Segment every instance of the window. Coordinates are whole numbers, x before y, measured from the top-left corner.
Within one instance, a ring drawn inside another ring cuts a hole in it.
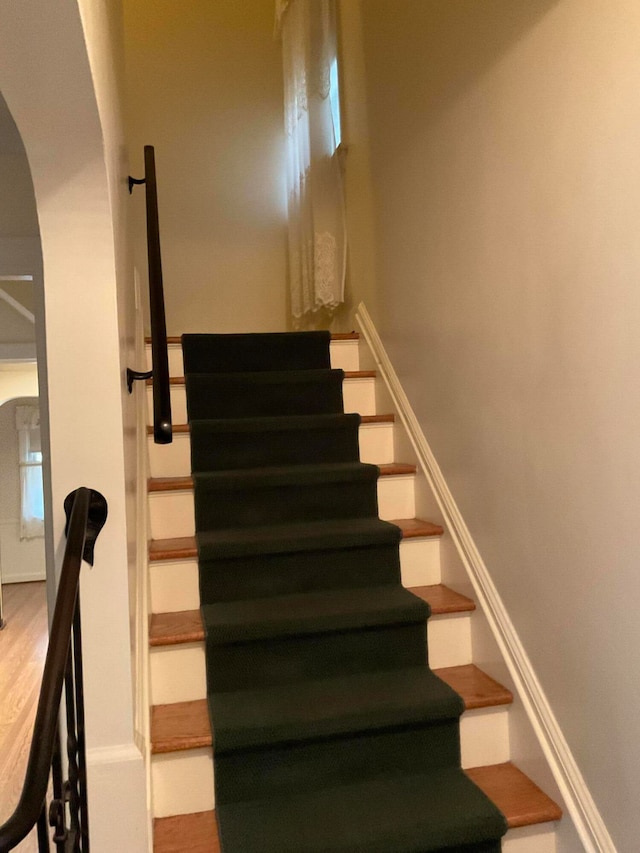
[[[333,122],[334,140],[336,149],[340,146],[342,139],[339,87],[338,64],[337,56],[334,56],[330,68],[330,91],[329,95]]]
[[[336,0],[278,0],[276,12],[283,52],[289,242],[289,269],[291,308],[295,328],[317,323],[318,312],[325,312],[325,317],[343,303],[346,265],[346,224],[341,163],[335,152],[341,142],[336,21]]]
[[[44,536],[44,502],[42,472],[42,457],[39,410],[37,406],[16,406],[16,426],[18,433],[18,439],[21,500],[20,539],[30,539]]]

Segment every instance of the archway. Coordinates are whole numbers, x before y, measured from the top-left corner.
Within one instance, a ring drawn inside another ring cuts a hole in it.
[[[129,619],[128,559],[126,511],[127,496],[123,430],[123,384],[120,333],[126,342],[127,332],[118,322],[117,251],[117,195],[126,178],[116,142],[103,127],[117,103],[99,105],[99,86],[109,86],[108,27],[92,27],[96,15],[107,14],[111,5],[62,0],[54,5],[47,0],[0,0],[0,87],[23,140],[33,180],[41,239],[45,323],[42,338],[46,353],[45,371],[41,378],[41,406],[48,412],[52,508],[51,527],[55,545],[54,564],[58,570],[64,543],[64,497],[81,484],[97,489],[108,499],[109,517],[97,547],[95,569],[82,572],[83,630],[86,726],[92,842],[96,849],[127,849],[134,853],[147,849],[145,771],[142,757],[134,742]],[[103,74],[97,60],[102,50],[106,66]]]

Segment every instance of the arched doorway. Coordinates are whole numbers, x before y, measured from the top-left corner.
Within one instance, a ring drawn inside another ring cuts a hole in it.
[[[126,253],[121,244],[125,223],[120,216],[126,185],[126,166],[118,136],[117,94],[112,87],[115,61],[109,42],[114,33],[109,18],[118,5],[82,0],[30,0],[24,3],[0,0],[0,88],[24,143],[34,187],[42,249],[42,272],[45,320],[42,338],[47,358],[40,380],[42,406],[48,413],[50,458],[51,518],[55,571],[59,568],[64,545],[64,497],[80,485],[95,488],[107,498],[110,513],[96,549],[94,570],[83,570],[81,578],[86,727],[92,845],[97,849],[148,850],[144,760],[134,740],[129,596],[130,544],[127,537],[127,513],[135,500],[130,499],[131,466],[123,428],[126,399],[123,370],[130,342],[118,280],[126,286]]]
[[[2,595],[3,584],[45,580],[48,568],[53,569],[52,530],[45,530],[44,520],[26,529],[23,510],[31,498],[24,493],[27,480],[21,477],[20,446],[16,424],[16,398],[28,398],[30,407],[37,415],[37,444],[31,456],[38,459],[39,467],[28,473],[29,483],[37,483],[39,516],[41,495],[49,511],[50,503],[49,449],[41,438],[48,435],[46,424],[40,429],[38,374],[38,356],[41,363],[41,374],[46,375],[43,362],[45,355],[43,336],[44,322],[44,300],[42,284],[42,256],[36,203],[28,160],[21,137],[5,101],[0,91],[0,195],[3,199],[0,215],[0,434],[0,480],[2,487],[0,498],[0,620],[4,626],[8,617]],[[42,461],[47,466],[46,491],[42,486]]]

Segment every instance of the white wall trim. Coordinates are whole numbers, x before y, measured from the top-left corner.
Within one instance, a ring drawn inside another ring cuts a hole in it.
[[[129,762],[140,762],[142,758],[140,751],[133,743],[126,743],[124,744],[118,744],[101,747],[88,748],[86,752],[87,766],[122,764]]]
[[[1,582],[5,585],[14,583],[46,581],[46,572],[44,569],[40,572],[12,573],[2,572],[2,577]]]
[[[567,809],[587,853],[616,853],[616,848],[562,732],[509,615],[455,502],[364,303],[360,303],[356,312],[356,320],[376,362],[381,377],[385,383],[415,451],[422,469],[446,522],[450,534],[472,583],[478,603],[482,608],[512,677],[526,712],[560,790]]]
[[[87,749],[87,766],[90,826],[93,838],[100,840],[94,846],[101,850],[115,850],[140,851],[148,849],[148,817],[144,787],[145,770],[142,755],[133,742],[128,742]]]

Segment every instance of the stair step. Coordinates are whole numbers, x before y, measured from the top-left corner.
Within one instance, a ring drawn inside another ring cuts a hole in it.
[[[241,527],[253,530],[258,526],[304,523],[308,521],[326,522],[333,519],[341,521],[350,518],[374,518],[378,516],[377,498],[379,471],[377,467],[357,461],[286,465],[238,470],[204,471],[193,474],[196,491],[195,514],[196,531],[211,531]]]
[[[562,809],[510,761],[499,765],[472,768],[465,771],[468,775],[502,811],[510,828],[522,827],[542,823],[559,821],[562,816]]]
[[[343,409],[345,413],[352,413],[356,412],[363,416],[376,415],[376,397],[375,388],[377,380],[375,371],[346,371],[341,383],[343,407],[338,406],[335,411]],[[187,421],[186,390],[183,377],[173,377],[170,384],[172,412],[173,420],[177,423],[183,423]],[[148,405],[148,423],[153,421],[152,385],[148,383],[146,388]],[[229,387],[234,387],[241,380],[229,378]],[[321,377],[317,376],[315,378],[310,376],[308,380],[319,381]],[[238,374],[239,377],[245,377],[242,381],[246,385],[246,374]],[[323,371],[310,371],[309,373],[321,373]],[[335,379],[335,383],[339,383],[339,379]]]
[[[149,544],[149,558],[151,562],[161,561],[193,559],[197,558],[197,549],[196,536],[186,537],[152,540]],[[439,525],[419,519],[395,519],[391,522],[400,528],[404,539],[423,537],[440,537],[443,533],[443,528]]]
[[[353,331],[346,333],[331,333],[331,341],[359,340],[360,336],[358,332]],[[182,345],[182,336],[167,336],[167,345]],[[151,339],[148,335],[145,339],[145,344],[150,345],[151,343]]]
[[[344,371],[344,380],[351,380],[374,379],[377,377],[377,370],[358,370],[356,371]],[[171,376],[169,380],[170,386],[185,386],[185,376]],[[145,380],[146,387],[152,387],[153,383],[152,377]],[[245,374],[238,374],[238,378],[239,378]],[[230,376],[232,374],[224,374]],[[217,374],[211,374],[215,376]]]
[[[153,613],[150,620],[150,641],[151,703],[155,705],[194,700],[205,698],[206,678],[204,666],[204,631],[199,610]],[[440,590],[436,583],[429,594],[433,603],[432,618],[428,619],[426,625],[429,661],[432,668],[449,667],[472,663],[471,622],[471,601],[452,591],[452,595]],[[194,579],[194,598],[197,602],[197,579]],[[473,763],[490,763],[481,758]],[[506,758],[491,758],[491,761],[506,760]]]
[[[322,544],[337,548],[355,548],[354,556],[367,560],[367,554],[376,559],[370,565],[372,571],[380,562],[380,545],[387,541],[386,549],[392,547],[387,524],[375,519],[333,523],[290,525],[279,528],[272,526],[249,537],[245,530],[222,531],[201,539],[203,559],[224,559],[218,566],[230,579],[233,575],[232,555],[243,557],[259,547],[265,552],[290,552],[289,565],[292,570],[296,570],[294,554],[298,551],[308,551]],[[201,605],[196,537],[152,540],[149,547],[151,608],[153,613],[195,609]],[[402,585],[410,588],[440,582],[440,541],[443,530],[439,525],[416,519],[394,519],[392,523],[401,529],[400,555],[400,572]],[[298,573],[299,585],[304,586],[305,578]],[[348,578],[344,576],[342,586],[348,586]],[[220,572],[215,572],[219,581],[224,582]],[[336,572],[330,571],[326,576],[328,580]],[[332,556],[327,567],[333,569]],[[248,571],[249,567],[241,563],[242,568]]]
[[[493,765],[473,768],[465,772],[497,806],[505,816],[510,829],[548,824],[560,820],[562,812],[558,805],[552,800],[512,763]],[[154,853],[221,853],[219,842],[215,810],[190,814],[184,814],[154,820]],[[543,848],[533,835],[528,850],[537,852]],[[503,852],[509,853],[511,833],[507,833],[503,841]]]
[[[510,690],[499,683],[472,663],[467,665],[448,667],[434,670],[435,674],[456,691],[462,697],[467,711],[512,704],[513,700],[513,695]]]
[[[441,584],[410,588],[412,593],[423,600],[430,604],[432,615],[440,615],[456,613],[470,612],[475,610],[475,602],[471,599]]]
[[[406,853],[410,851],[472,850],[475,842],[478,850],[496,850],[507,827],[503,816],[458,767],[441,767],[426,773],[373,777],[319,790],[303,791],[250,802],[220,802],[219,809],[223,845],[235,844],[237,850],[250,850],[256,837],[261,839],[254,849],[266,853],[282,853],[290,836],[296,838],[296,853],[310,853],[321,850],[336,853],[353,853],[363,851]]]
[[[212,741],[207,700],[203,700],[154,706],[152,710],[151,731],[152,753],[156,754],[193,749],[212,745]],[[435,674],[461,696],[467,711],[510,704],[513,699],[511,692],[474,665],[470,664],[465,666],[436,669]]]
[[[361,416],[361,425],[369,425],[393,423],[395,422],[395,416],[392,412],[388,414]],[[183,424],[174,424],[172,427],[174,434],[188,434],[190,431],[188,422]],[[154,429],[152,425],[147,425],[147,435],[152,436]]]
[[[148,480],[151,537],[155,539],[162,533],[169,538],[193,535],[196,529],[193,493],[193,481],[191,477],[161,477]],[[380,466],[376,482],[375,490],[372,494],[367,488],[367,499],[371,501],[371,510],[377,493],[377,512],[367,512],[368,516],[374,514],[385,520],[396,517],[411,517],[415,515],[415,492],[413,486],[416,473],[416,465],[393,463]],[[318,511],[322,511],[318,500]],[[313,502],[316,498],[309,494]],[[346,493],[342,497],[349,499]],[[295,466],[301,470],[303,466]]]
[[[205,635],[200,610],[192,610],[169,613],[152,614],[150,622],[149,641],[152,647],[185,644],[204,641]],[[430,605],[432,617],[473,611],[476,607],[472,600],[443,585],[435,585],[426,587],[413,588],[409,590]]]
[[[227,441],[228,421],[205,422],[194,427],[187,424],[173,424],[173,442],[168,445],[156,445],[153,439],[153,427],[147,427],[150,477],[188,476],[192,470],[195,449],[196,467],[201,470],[235,467],[233,460],[242,458],[241,454],[250,449],[248,461],[242,463],[241,467],[252,467],[263,464],[265,452],[258,449],[262,444],[251,440],[258,435],[262,436],[261,425],[271,428],[277,421],[277,428],[267,445],[277,453],[282,464],[295,464],[303,460],[300,444],[290,440],[290,424],[279,419],[243,419],[237,421]],[[360,419],[359,428],[348,422],[354,415],[329,415],[319,419],[300,418],[297,425],[305,430],[303,444],[310,442],[309,452],[325,454],[318,461],[358,458],[364,463],[381,464],[392,463],[395,457],[394,442],[394,415],[366,416]],[[225,430],[224,435],[211,434],[212,446],[203,453],[203,436],[221,429]],[[328,442],[334,430],[340,439],[337,447]]]
[[[221,853],[216,819],[214,810],[189,814],[184,814],[155,819],[153,827],[154,841],[153,853]]]
[[[401,586],[390,585],[379,587],[366,587],[355,589],[329,589],[261,599],[231,601],[205,605],[201,608],[207,625],[206,637],[210,655],[213,648],[226,647],[236,643],[262,643],[285,637],[297,638],[391,626],[425,622],[429,612],[424,599],[419,599]]]
[[[150,478],[148,481],[148,492],[186,491],[193,489],[193,479],[190,475],[185,477],[170,477]],[[416,474],[416,465],[407,463],[390,463],[377,466],[379,469],[379,477],[403,476]],[[268,469],[259,469],[263,471]]]
[[[330,347],[330,358],[332,367],[348,370],[357,370],[359,366],[359,334],[355,332],[332,336]],[[172,376],[184,373],[182,343],[180,338],[173,337],[168,339],[169,368]],[[147,369],[151,369],[151,350],[150,341],[147,339],[146,353]]]

